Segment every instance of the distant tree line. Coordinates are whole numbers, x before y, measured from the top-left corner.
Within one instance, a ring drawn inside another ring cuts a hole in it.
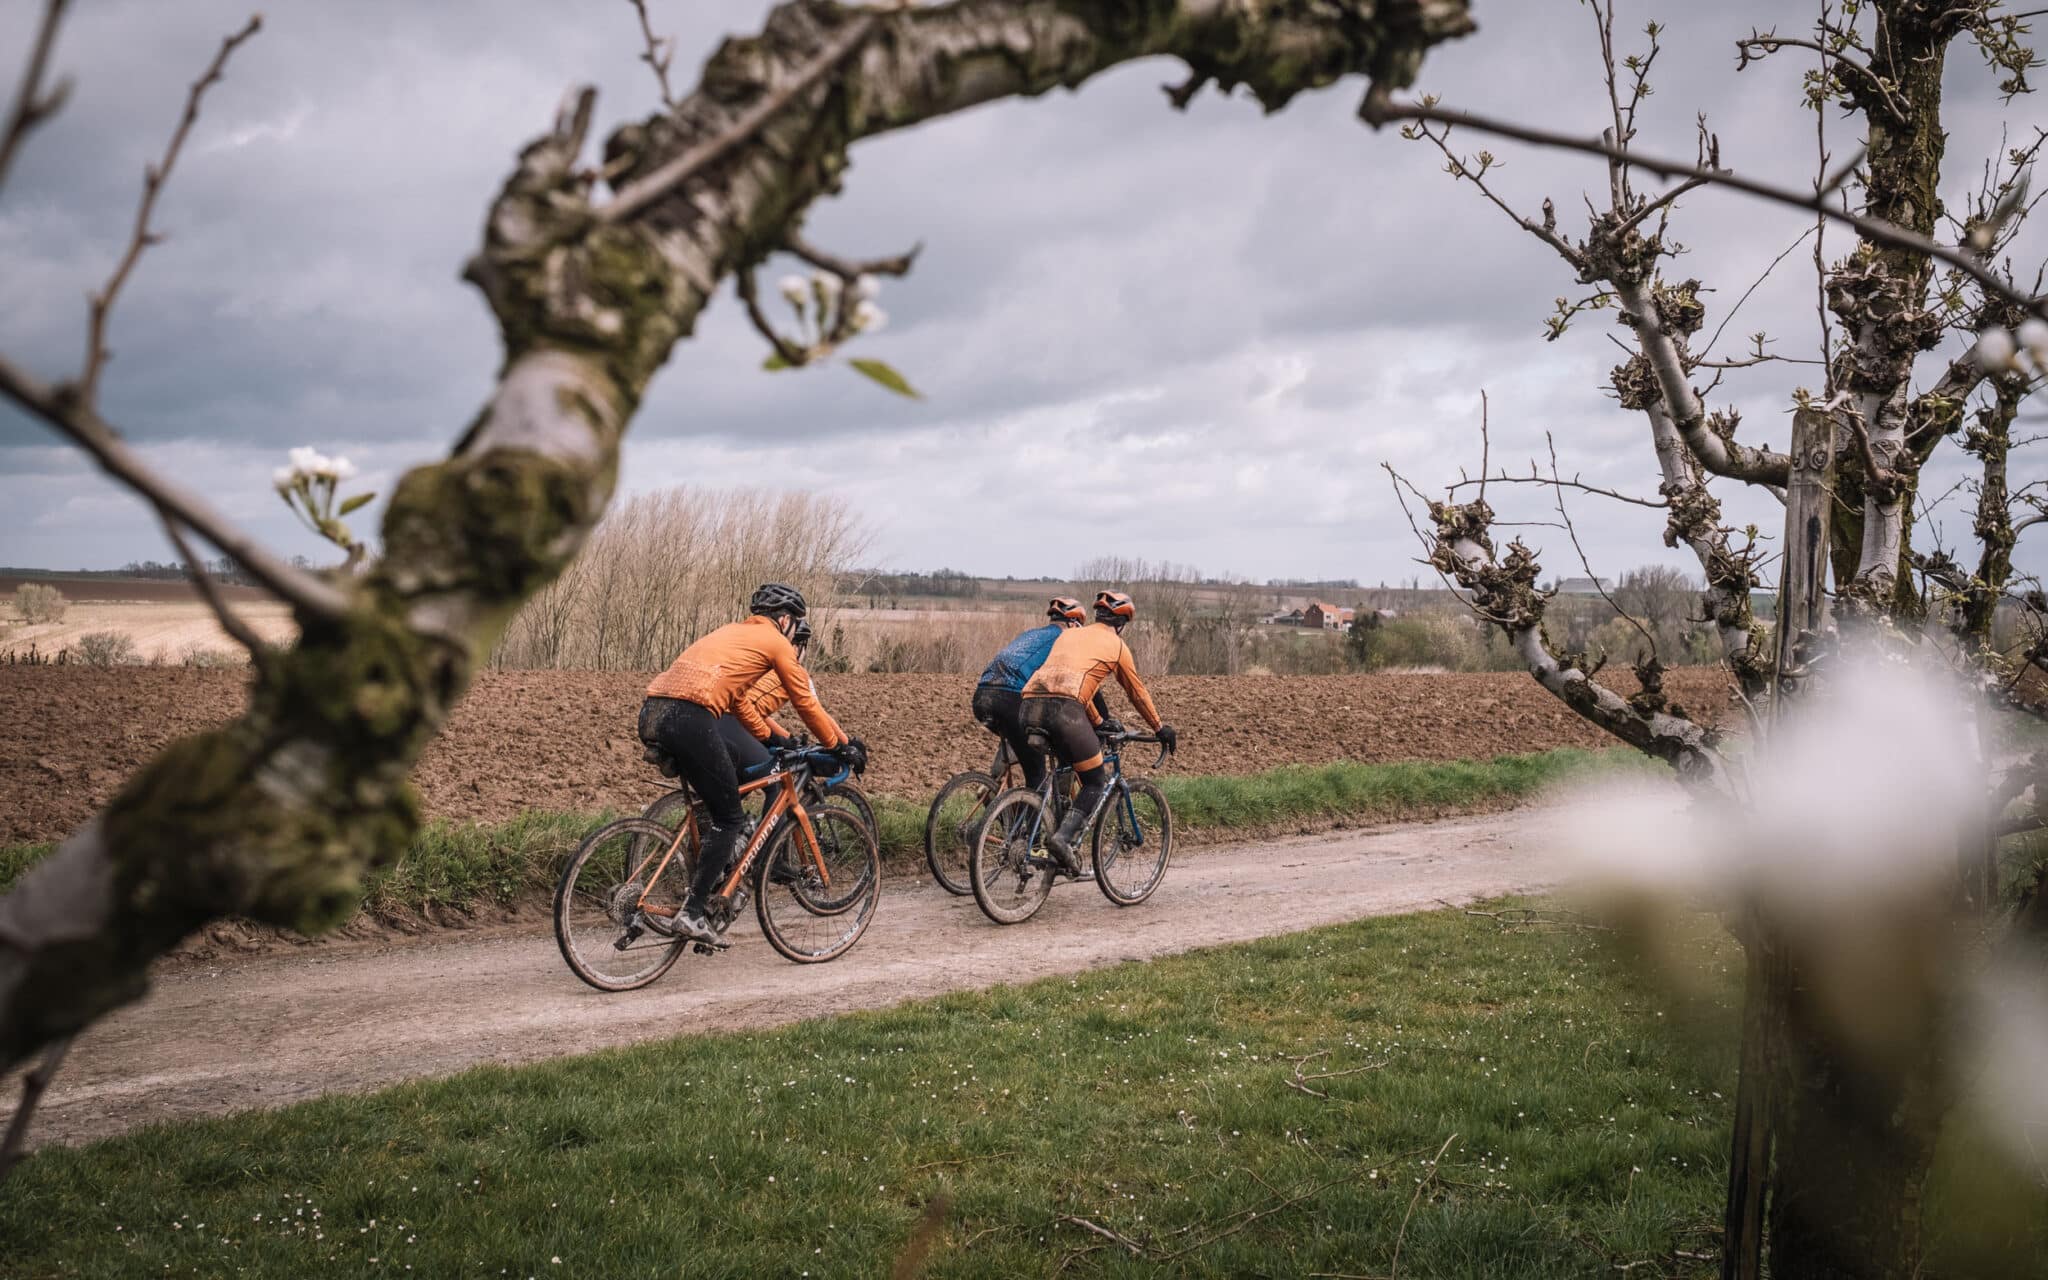
[[[928,572],[867,570],[855,570],[840,575],[835,581],[835,595],[846,601],[865,600],[870,608],[893,607],[906,598],[974,599],[983,595],[984,586],[982,578],[958,570],[944,568]]]

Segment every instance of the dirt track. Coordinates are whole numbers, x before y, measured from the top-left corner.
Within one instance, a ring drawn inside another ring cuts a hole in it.
[[[1245,774],[1278,764],[1468,758],[1565,746],[1602,747],[1614,744],[1523,674],[1300,677],[1165,677],[1153,683],[1159,704],[1183,736],[1177,771]],[[640,760],[633,720],[647,676],[635,673],[485,672],[415,774],[431,817],[500,822],[527,808],[584,812],[641,806],[654,775]],[[106,802],[125,778],[171,739],[213,726],[241,711],[246,674],[206,670],[0,667],[0,842],[59,839]],[[882,794],[925,796],[954,771],[985,762],[991,739],[970,718],[971,677],[913,675],[820,676],[821,698],[874,753],[868,786]],[[1727,681],[1719,671],[1687,668],[1667,676],[1667,693],[1704,719],[1716,719],[1727,703]],[[1621,671],[1602,676],[1626,694],[1634,685]]]
[[[585,987],[566,970],[545,927],[523,926],[448,941],[267,959],[165,975],[145,1003],[117,1014],[83,1035],[42,1105],[30,1141],[71,1143],[108,1136],[146,1123],[286,1104],[332,1091],[360,1091],[479,1064],[529,1061],[683,1033],[767,1026],[976,986],[1024,980],[1363,917],[1546,887],[1558,879],[1552,834],[1558,810],[1526,809],[1515,813],[1202,851],[1179,859],[1151,902],[1120,912],[1087,884],[1064,885],[1034,920],[1013,928],[994,927],[969,900],[949,897],[927,881],[892,880],[874,924],[852,953],[831,965],[795,966],[774,957],[747,916],[731,951],[713,958],[687,957],[664,980],[643,991],[610,996]]]

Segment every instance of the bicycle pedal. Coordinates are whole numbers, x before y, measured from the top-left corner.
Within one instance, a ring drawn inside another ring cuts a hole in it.
[[[723,940],[715,943],[697,942],[692,944],[693,950],[700,955],[712,955],[730,948],[731,943]]]

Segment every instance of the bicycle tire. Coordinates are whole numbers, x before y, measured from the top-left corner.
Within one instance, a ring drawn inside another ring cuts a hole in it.
[[[690,791],[682,787],[678,787],[656,798],[643,809],[641,817],[673,829],[691,807],[693,797]]]
[[[967,897],[973,893],[967,865],[976,832],[999,793],[997,780],[988,774],[968,770],[953,776],[939,790],[928,813],[924,831],[924,848],[927,865],[937,883],[950,894]]]
[[[845,878],[853,887],[843,891],[847,899],[827,912],[815,907],[831,889],[816,879],[816,864],[802,845],[802,827],[786,818],[768,838],[753,873],[757,918],[764,937],[779,954],[796,963],[822,963],[842,955],[857,942],[873,918],[881,887],[880,855],[872,831],[848,810],[823,805],[808,813],[829,878]]]
[[[1163,791],[1148,779],[1126,779],[1131,799],[1129,808],[1121,794],[1112,794],[1094,828],[1091,851],[1096,885],[1110,902],[1121,907],[1136,905],[1148,899],[1162,881],[1172,854],[1173,816]],[[1149,860],[1132,855],[1149,847],[1156,851]],[[1133,807],[1137,817],[1137,830],[1130,831]]]
[[[1018,788],[1006,792],[993,803],[978,829],[969,857],[969,883],[978,906],[989,919],[1002,926],[1023,923],[1042,907],[1051,890],[1054,873],[1050,867],[1033,868],[1021,861],[1040,849],[1049,824],[1042,798],[1034,791]]]
[[[679,959],[686,941],[647,928],[622,950],[614,944],[627,936],[626,915],[642,895],[642,887],[630,877],[652,850],[656,857],[674,839],[675,831],[647,818],[626,818],[607,825],[587,837],[570,858],[557,884],[553,907],[554,932],[563,959],[574,974],[590,986],[613,993],[641,988],[657,980]],[[662,869],[657,894],[680,904],[689,880],[679,857]]]
[[[824,799],[827,804],[836,804],[854,811],[875,837],[879,846],[880,832],[878,822],[871,803],[861,788],[849,779],[824,787]]]

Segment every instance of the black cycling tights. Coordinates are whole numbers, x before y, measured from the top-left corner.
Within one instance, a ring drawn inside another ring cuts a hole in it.
[[[1109,770],[1102,760],[1102,743],[1082,704],[1077,700],[1062,696],[1023,698],[1020,718],[1023,726],[1044,732],[1060,764],[1070,767],[1092,758],[1095,763],[1089,767],[1075,769],[1082,787],[1074,802],[1076,812],[1090,814],[1108,786]]]
[[[704,835],[703,852],[690,890],[691,906],[701,906],[722,878],[741,837],[745,820],[734,761],[714,714],[702,705],[683,699],[648,697],[641,708],[638,730],[642,741],[654,744],[674,758],[684,780],[706,806],[713,826]]]
[[[1025,786],[1033,790],[1040,788],[1045,774],[1044,754],[1027,737],[1020,717],[1022,697],[1018,691],[984,685],[977,688],[973,698],[972,711],[977,721],[998,737],[1009,755],[1017,760],[1023,772]]]

